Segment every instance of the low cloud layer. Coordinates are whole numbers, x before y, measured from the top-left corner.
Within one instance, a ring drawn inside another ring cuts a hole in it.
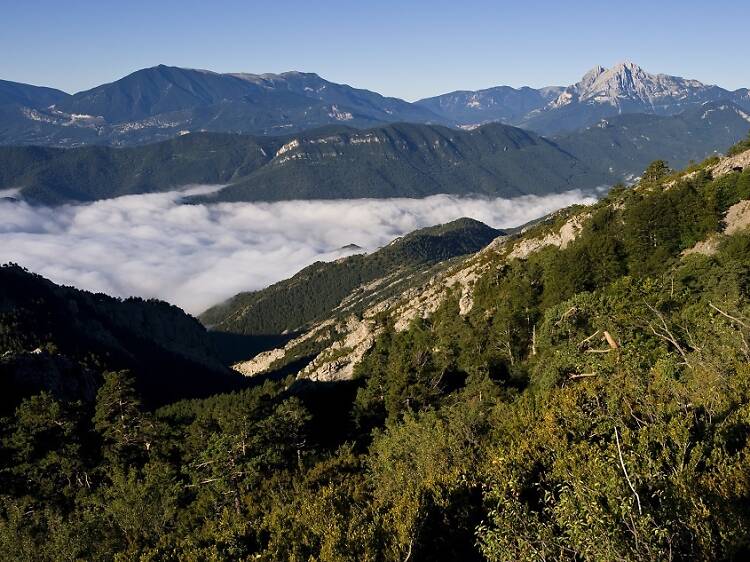
[[[176,304],[194,315],[240,291],[261,288],[288,277],[316,260],[328,260],[345,255],[339,248],[352,243],[371,251],[412,230],[469,216],[495,227],[517,226],[559,208],[576,203],[592,203],[595,198],[578,191],[541,197],[527,196],[511,199],[461,198],[441,195],[420,199],[297,201],[273,203],[233,203],[197,206],[180,204],[184,192],[127,196],[85,205],[50,208],[0,200],[0,263],[15,262],[58,283],[118,296],[156,297]]]

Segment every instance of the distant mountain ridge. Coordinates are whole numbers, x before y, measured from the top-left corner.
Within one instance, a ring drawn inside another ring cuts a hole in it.
[[[499,86],[475,91],[456,91],[411,103],[371,91],[331,82],[313,73],[289,72],[278,74],[223,73],[161,65],[139,70],[111,83],[71,95],[58,90],[0,80],[0,145],[35,145],[73,147],[95,144],[127,146],[157,142],[189,132],[217,132],[262,135],[292,134],[336,123],[362,129],[400,122],[471,128],[493,122],[518,126],[548,137],[581,129],[618,114],[639,113],[673,115],[705,102],[728,101],[750,111],[750,93],[746,88],[734,91],[664,74],[652,74],[631,62],[622,62],[609,69],[597,65],[574,85],[539,88]]]
[[[513,88],[509,86],[499,86],[475,91],[457,91],[430,98],[420,100],[416,103],[423,106],[456,122],[460,125],[477,125],[496,121],[510,124],[519,121],[531,112],[544,106],[553,101],[563,92],[565,88],[556,86],[538,89],[534,89],[529,87]]]
[[[494,121],[498,121],[532,130],[543,135],[555,135],[591,126],[600,120],[620,114],[641,113],[661,115],[674,115],[704,103],[725,100],[750,111],[750,94],[747,89],[731,91],[695,80],[662,74],[651,74],[631,61],[624,61],[609,69],[597,66],[587,72],[580,81],[567,87],[549,87],[540,89],[499,87],[473,92],[458,92],[421,100],[417,103],[465,127]],[[503,103],[499,100],[513,100]]]
[[[32,108],[43,108],[61,101],[68,96],[65,92],[51,88],[35,86],[14,82],[0,80],[0,106],[16,104]]]
[[[71,95],[60,92],[49,96],[46,103],[36,103],[39,91],[29,105],[23,100],[24,85],[14,83],[7,96],[0,97],[0,144],[35,144],[65,146],[93,144],[132,145],[167,139],[188,132],[210,131],[263,135],[296,132],[329,124],[342,123],[357,127],[367,127],[379,124],[402,121],[428,123],[445,121],[427,109],[396,98],[388,98],[376,93],[328,81],[312,73],[288,72],[281,74],[221,74],[205,70],[187,69],[160,65],[135,72],[119,80]]]
[[[209,133],[185,135],[162,143],[130,148],[86,147],[71,149],[28,147],[0,147],[0,189],[21,188],[20,197],[36,203],[49,204],[104,199],[129,194],[169,191],[191,184],[229,184],[217,193],[197,198],[193,201],[274,201],[296,199],[419,197],[444,193],[510,197],[534,193],[538,195],[603,184],[608,178],[549,141],[530,132],[496,123],[470,132],[436,126],[409,124],[396,124],[364,130],[337,126],[283,137],[258,137]]]
[[[511,197],[530,194],[543,195],[577,189],[589,189],[635,178],[653,160],[661,156],[677,167],[722,151],[746,136],[750,123],[750,113],[730,102],[711,102],[672,116],[625,114],[609,118],[585,129],[549,140],[525,130],[494,122],[467,132],[434,125],[396,124],[362,130],[339,125],[283,136],[254,136],[212,133],[189,134],[155,144],[125,148],[93,146],[70,149],[43,147],[0,147],[0,190],[20,190],[15,196],[40,205],[91,201],[131,194],[170,191],[192,184],[210,184],[226,186],[214,193],[191,200],[197,202],[359,198],[418,197],[441,194]]]

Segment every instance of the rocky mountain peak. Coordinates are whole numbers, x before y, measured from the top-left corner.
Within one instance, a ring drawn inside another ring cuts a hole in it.
[[[651,74],[635,63],[625,60],[608,69],[598,66],[587,72],[579,82],[569,87],[555,100],[551,102],[550,107],[560,107],[577,102],[593,104],[604,104],[621,107],[623,103],[634,102],[642,105],[647,108],[656,106],[664,100],[674,101],[691,98],[704,92],[711,87],[705,85],[698,81],[662,74]]]

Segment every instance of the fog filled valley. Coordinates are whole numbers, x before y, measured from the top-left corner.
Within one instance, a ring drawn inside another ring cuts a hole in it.
[[[136,296],[166,300],[195,315],[242,290],[259,289],[286,278],[315,261],[328,261],[360,251],[372,251],[416,229],[469,216],[496,228],[516,227],[570,204],[595,202],[595,195],[576,191],[544,196],[523,196],[513,199],[466,198],[441,195],[420,199],[399,199],[320,201],[297,201],[259,204],[237,203],[184,205],[181,197],[207,190],[195,188],[180,192],[127,196],[95,203],[52,208],[0,200],[0,262],[15,262],[58,283],[121,297]],[[353,244],[362,249],[346,248]]]

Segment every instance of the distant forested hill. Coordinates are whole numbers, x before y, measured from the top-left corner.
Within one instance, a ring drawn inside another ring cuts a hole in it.
[[[750,124],[744,111],[729,103],[715,103],[674,116],[628,115],[614,118],[582,131],[550,140],[513,127],[493,123],[468,132],[438,126],[397,124],[362,131],[338,126],[278,138],[206,133],[184,135],[166,142],[131,148],[88,147],[73,149],[26,147],[0,147],[0,189],[19,188],[21,197],[35,203],[56,204],[71,201],[90,201],[129,194],[168,191],[192,184],[227,184],[225,189],[194,201],[264,201],[374,197],[420,197],[441,193],[510,197],[527,194],[539,195],[612,184],[638,175],[648,162],[661,155],[677,167],[723,150],[744,137]]]

